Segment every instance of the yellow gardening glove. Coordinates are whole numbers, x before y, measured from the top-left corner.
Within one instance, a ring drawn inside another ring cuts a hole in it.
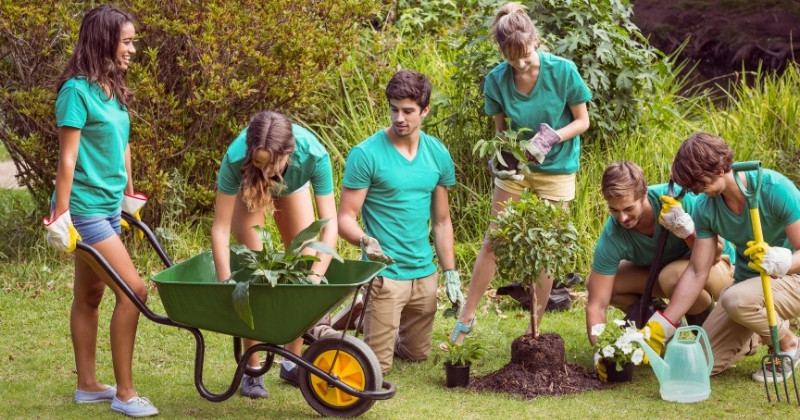
[[[658,354],[662,354],[662,353],[667,341],[671,339],[677,328],[677,326],[664,316],[662,312],[659,310],[652,315],[641,332],[643,333],[645,342]]]
[[[675,198],[664,195],[658,197],[663,204],[660,212],[659,221],[664,227],[678,237],[684,239],[689,236],[694,232],[694,224],[691,216],[684,211],[680,202]]]
[[[594,365],[598,375],[598,378],[603,382],[608,382],[608,377],[606,367],[604,363],[603,364],[603,359],[597,351],[594,355]]]
[[[747,241],[748,247],[743,254],[750,258],[749,267],[763,274],[771,276],[781,276],[787,274],[790,268],[792,261],[792,251],[788,249],[780,247],[772,247],[764,242]]]
[[[48,244],[57,249],[69,253],[75,250],[77,241],[82,239],[73,225],[69,209],[54,219],[44,218],[43,222],[47,231],[46,237]]]
[[[132,195],[124,194],[122,205],[122,210],[131,215],[137,220],[141,221],[141,208],[146,204],[148,197],[141,193],[136,193]],[[127,221],[123,218],[120,223],[122,228],[130,231],[131,227]],[[142,240],[144,236],[144,232],[140,229],[135,229],[135,234],[138,239]]]

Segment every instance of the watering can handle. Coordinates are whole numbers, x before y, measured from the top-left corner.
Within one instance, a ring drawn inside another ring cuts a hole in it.
[[[675,333],[673,337],[678,337],[681,332],[686,331],[692,332],[695,334],[696,340],[701,342],[701,346],[703,346],[705,350],[704,354],[706,355],[708,367],[708,375],[710,375],[714,365],[714,360],[712,350],[707,335],[704,330],[699,326],[691,325],[678,328]]]

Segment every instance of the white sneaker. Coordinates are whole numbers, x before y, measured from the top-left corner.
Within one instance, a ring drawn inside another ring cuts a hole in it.
[[[789,353],[779,352],[775,357],[775,363],[767,362],[751,376],[754,381],[772,383],[774,382],[781,383],[792,376],[796,367],[800,364],[800,342],[797,347],[793,352]]]
[[[140,397],[132,397],[128,402],[123,402],[114,396],[111,406],[112,410],[131,417],[141,417],[154,416],[158,414],[158,411],[148,399]]]

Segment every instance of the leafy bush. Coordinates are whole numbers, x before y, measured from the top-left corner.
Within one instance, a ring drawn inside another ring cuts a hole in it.
[[[222,0],[191,2],[172,0],[125,1],[121,6],[135,17],[137,30],[137,53],[132,62],[128,80],[138,99],[132,107],[131,145],[135,186],[152,198],[145,210],[145,218],[158,221],[162,213],[160,206],[170,187],[170,176],[176,168],[186,183],[184,200],[188,211],[206,210],[212,205],[218,164],[228,145],[254,112],[269,108],[300,117],[315,100],[316,93],[327,90],[331,78],[328,73],[347,57],[358,33],[360,23],[374,11],[378,0],[284,0],[231,2]],[[12,1],[0,4],[0,121],[0,137],[14,160],[23,164],[23,179],[40,207],[46,208],[55,174],[58,150],[54,116],[55,82],[75,45],[82,15],[95,3],[86,1],[18,5]]]

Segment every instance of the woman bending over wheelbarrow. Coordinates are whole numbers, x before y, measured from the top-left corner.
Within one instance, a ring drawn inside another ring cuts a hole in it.
[[[101,254],[142,301],[146,301],[147,290],[119,236],[121,232],[121,209],[137,216],[147,197],[133,192],[129,139],[130,124],[128,108],[134,96],[126,84],[126,74],[131,57],[136,51],[134,45],[135,30],[132,17],[116,7],[100,6],[88,12],[82,22],[76,48],[59,80],[55,110],[59,141],[59,158],[50,215],[44,221],[48,234],[48,242],[57,249],[68,252],[75,250],[77,240],[92,246]],[[70,314],[70,325],[78,381],[74,399],[78,403],[94,403],[111,401],[111,409],[132,417],[155,416],[159,412],[147,399],[139,397],[133,385],[132,372],[132,357],[139,316],[139,311],[134,304],[108,276],[87,252],[76,252],[72,308]],[[98,309],[107,285],[115,292],[116,301],[110,325],[111,350],[116,386],[103,385],[98,382],[95,369],[98,320]]]
[[[330,219],[320,234],[320,240],[335,249],[338,234],[331,164],[328,153],[311,132],[289,121],[286,116],[273,111],[262,111],[252,117],[250,123],[229,146],[219,169],[214,219],[211,234],[213,257],[219,281],[225,281],[231,277],[229,246],[231,231],[236,241],[258,251],[263,246],[252,226],[264,226],[266,212],[273,216],[285,247],[302,230],[316,220],[309,186],[313,188],[318,217]],[[261,377],[253,377],[245,374],[242,380],[241,394],[253,398],[266,398],[268,394]],[[310,267],[315,274],[312,280],[317,284],[330,263],[331,255],[317,253],[319,260]],[[297,369],[291,361],[283,361],[279,377],[297,385]],[[299,338],[293,342],[286,344],[286,348],[296,354],[301,355],[303,339]],[[254,353],[249,360],[249,367],[260,368],[258,353]],[[250,340],[244,340],[247,348],[257,343]],[[308,252],[315,251],[307,247]]]

